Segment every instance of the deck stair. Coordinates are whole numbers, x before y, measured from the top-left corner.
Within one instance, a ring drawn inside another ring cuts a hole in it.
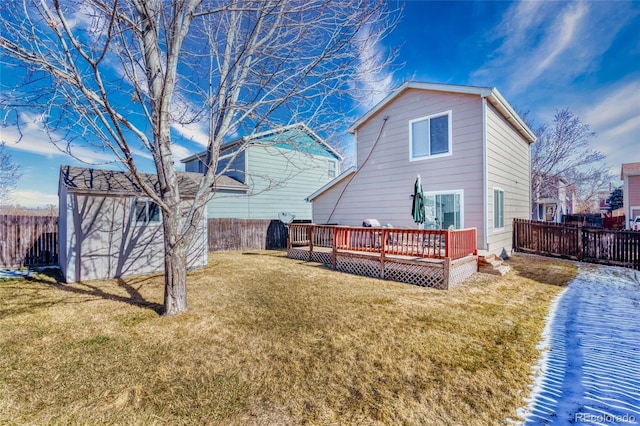
[[[511,267],[503,263],[503,259],[500,257],[490,253],[486,252],[485,253],[479,252],[478,255],[478,271],[481,272],[490,274],[503,276],[510,271]]]

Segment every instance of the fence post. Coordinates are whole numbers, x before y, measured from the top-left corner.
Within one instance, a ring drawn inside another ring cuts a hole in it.
[[[337,245],[338,239],[337,241],[338,234],[338,228],[337,226],[333,228],[333,234],[332,255],[332,266],[334,270],[336,270],[337,264]]]
[[[382,229],[381,234],[381,239],[380,246],[381,244],[380,259],[380,279],[384,279],[385,254],[386,249],[386,245],[387,231],[386,229]]]
[[[578,261],[582,261],[584,258],[584,250],[587,245],[585,242],[586,234],[583,229],[582,225],[578,225],[576,228],[576,236],[578,240]]]

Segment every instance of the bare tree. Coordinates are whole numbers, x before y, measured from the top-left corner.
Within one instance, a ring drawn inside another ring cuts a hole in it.
[[[536,199],[557,195],[559,182],[575,191],[577,200],[580,205],[593,204],[592,202],[597,195],[598,190],[606,186],[610,179],[610,174],[604,161],[605,155],[589,147],[589,140],[595,136],[589,125],[584,123],[567,108],[556,112],[553,121],[550,125],[543,125],[533,129],[538,139],[532,146],[531,183],[532,202],[535,203]]]
[[[10,154],[6,152],[5,145],[3,141],[0,145],[0,205],[3,205],[7,203],[11,200],[11,193],[16,187],[18,180],[22,174],[20,167],[17,163],[14,163]]]
[[[365,74],[368,82],[389,63],[385,58],[361,60],[363,54],[393,26],[397,16],[385,0],[253,0],[22,0],[2,3],[0,43],[6,66],[24,67],[25,80],[1,98],[5,108],[38,108],[51,140],[73,155],[75,146],[91,144],[109,149],[118,161],[134,175],[142,188],[162,210],[165,245],[165,315],[186,311],[186,241],[190,241],[215,181],[220,147],[228,136],[238,134],[249,136],[272,127],[302,121],[319,132],[341,126],[335,121],[357,106],[359,96],[371,96],[358,81]],[[174,150],[177,134],[189,135],[202,125],[206,133],[207,169],[193,205],[186,213],[179,210],[180,197],[174,163]],[[141,178],[136,154],[142,151],[152,156],[160,185],[154,189]]]

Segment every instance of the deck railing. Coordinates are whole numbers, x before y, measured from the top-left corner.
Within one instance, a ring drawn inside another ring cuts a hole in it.
[[[441,259],[447,258],[456,259],[476,253],[477,232],[476,228],[456,230],[432,230],[389,228],[372,228],[306,224],[291,224],[289,228],[289,248],[293,246],[309,246],[311,251],[315,247],[333,248],[334,250],[379,253],[383,256],[388,255],[397,255],[426,258]]]

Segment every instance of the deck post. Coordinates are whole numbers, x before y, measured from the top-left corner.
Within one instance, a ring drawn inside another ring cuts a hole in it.
[[[332,264],[333,270],[336,270],[337,264],[337,239],[338,227],[334,227],[333,230],[333,234],[332,255]]]
[[[307,230],[308,235],[307,235],[309,243],[310,250],[309,251],[309,261],[312,261],[313,257],[312,252],[313,254],[314,234],[314,225],[312,225],[314,224],[308,225]]]
[[[443,276],[444,280],[444,288],[442,289],[448,290],[449,288],[450,271],[451,263],[451,258],[449,257],[445,257],[443,266],[444,272]]]
[[[387,231],[386,229],[382,229],[381,233],[380,250],[380,278],[383,279],[385,278],[385,261],[386,243]]]
[[[448,231],[445,231],[445,258],[449,258],[450,254],[451,235],[451,231],[450,230],[446,230]]]

